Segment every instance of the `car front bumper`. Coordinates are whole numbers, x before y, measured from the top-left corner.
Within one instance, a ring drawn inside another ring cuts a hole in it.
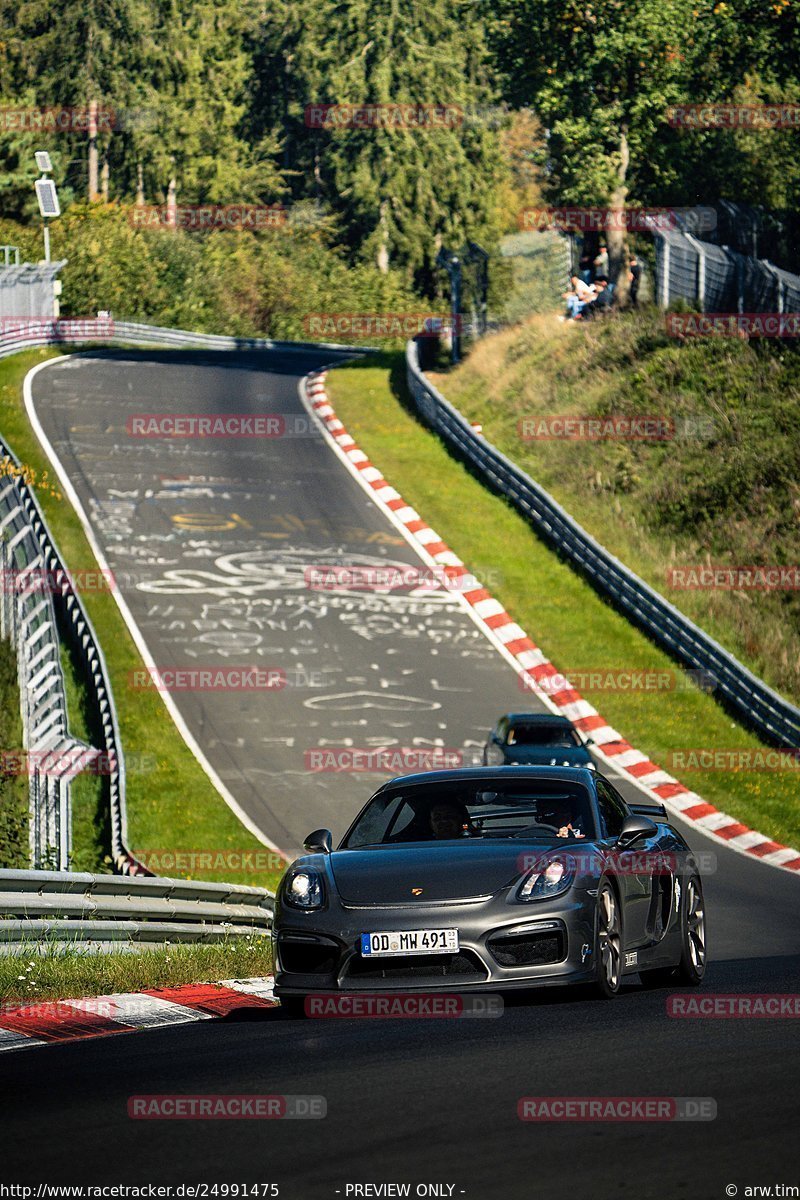
[[[500,990],[593,981],[594,975],[595,917],[594,896],[573,890],[557,900],[511,903],[505,896],[469,901],[359,908],[337,904],[308,914],[285,907],[276,911],[273,939],[276,996],[303,996],[319,992],[407,992]],[[361,935],[365,933],[454,928],[460,933],[458,953],[362,958],[360,951]]]

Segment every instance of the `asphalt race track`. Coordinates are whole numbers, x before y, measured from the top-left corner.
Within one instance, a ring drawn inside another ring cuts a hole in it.
[[[511,999],[499,1020],[296,1021],[275,1009],[223,1021],[5,1054],[0,1059],[3,1177],[7,1182],[136,1183],[278,1183],[281,1197],[304,1200],[347,1195],[348,1184],[437,1184],[474,1200],[534,1200],[551,1196],[716,1199],[731,1185],[800,1185],[796,1134],[800,1069],[797,1023],[789,1019],[683,1020],[667,1017],[665,992],[644,991],[634,979],[614,1002],[595,1001],[568,989]],[[288,686],[274,692],[176,693],[175,701],[211,763],[251,818],[277,843],[290,849],[316,824],[340,830],[377,781],[375,777],[307,772],[304,755],[318,745],[439,745],[473,752],[500,711],[532,705],[509,668],[451,597],[318,594],[304,586],[305,567],[331,561],[419,563],[317,433],[301,434],[298,377],[332,357],[299,352],[245,357],[123,352],[70,358],[36,375],[36,410],[82,500],[157,665],[263,665],[286,670]],[[800,975],[800,883],[796,877],[728,850],[676,821],[695,848],[717,853],[717,869],[705,877],[711,957],[703,993],[795,993]],[[718,1107],[715,1121],[662,1124],[523,1124],[516,1115],[520,1096],[712,1097]],[[325,1096],[328,1116],[317,1121],[133,1121],[126,1114],[129,1095],[283,1093]],[[297,435],[273,440],[172,441],[129,437],[125,421],[135,413],[282,413]]]
[[[283,849],[297,850],[310,829],[324,824],[340,835],[382,776],[320,772],[310,781],[306,755],[314,749],[400,747],[452,750],[469,766],[501,712],[541,706],[487,640],[454,595],[441,587],[403,588],[389,592],[317,590],[305,582],[308,570],[328,564],[425,568],[412,548],[345,470],[307,414],[297,394],[300,377],[330,359],[330,350],[315,358],[307,351],[244,356],[176,352],[71,356],[35,376],[32,389],[37,413],[80,498],[115,578],[159,669],[256,667],[284,673],[286,685],[269,691],[173,691],[174,700],[215,770],[259,828]],[[131,436],[126,427],[139,414],[280,414],[287,435],[273,438],[204,439]],[[620,787],[641,801],[641,795],[624,779]]]

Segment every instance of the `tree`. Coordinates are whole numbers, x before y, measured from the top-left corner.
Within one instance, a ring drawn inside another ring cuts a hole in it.
[[[79,110],[78,118],[70,131],[51,134],[45,139],[62,151],[67,167],[63,181],[77,191],[87,191],[90,201],[99,197],[99,158],[108,151],[116,111],[130,103],[135,93],[136,58],[142,44],[145,15],[144,0],[63,0],[56,10],[47,0],[0,0],[0,21],[6,49],[7,93],[25,94],[35,106],[48,107],[59,106]],[[87,114],[99,108],[99,129],[95,134],[81,125],[80,114]]]
[[[393,263],[402,267],[422,286],[433,287],[435,253],[443,243],[455,244],[493,234],[493,195],[501,174],[498,134],[483,117],[494,98],[481,27],[472,6],[452,0],[432,0],[422,7],[412,0],[321,0],[297,0],[288,6],[288,36],[266,21],[260,70],[268,77],[274,116],[281,122],[289,157],[285,160],[295,195],[314,197],[341,217],[345,241],[357,257],[374,261],[383,272]],[[434,105],[449,107],[449,124],[321,128],[310,126],[309,108],[325,105],[381,106],[386,118],[392,105],[421,105],[429,116]]]
[[[631,195],[637,196],[640,172],[656,134],[667,126],[667,107],[683,99],[688,60],[692,59],[697,27],[692,0],[641,0],[633,7],[620,0],[502,0],[492,26],[492,44],[505,63],[505,90],[512,102],[533,104],[549,129],[551,189],[563,203],[606,206],[621,216],[613,218],[608,233],[610,272],[620,291],[625,292],[626,276],[621,271],[625,250],[625,227],[621,215]]]

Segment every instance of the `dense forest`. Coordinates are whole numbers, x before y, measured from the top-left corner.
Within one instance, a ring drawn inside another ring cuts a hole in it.
[[[795,0],[463,0],[92,0],[0,0],[0,216],[26,225],[35,215],[33,150],[49,149],[64,208],[85,222],[107,213],[96,238],[128,239],[127,205],[280,204],[287,220],[266,238],[299,239],[302,255],[322,246],[341,264],[386,277],[390,293],[432,295],[437,250],[472,239],[489,246],[515,227],[523,205],[559,202],[616,206],[714,204],[722,197],[793,213],[800,198],[800,109],[784,127],[682,128],[668,118],[673,105],[725,101],[743,105],[796,102],[800,96],[800,24]],[[418,121],[366,125],[318,118],[331,105],[419,106]],[[54,110],[79,110],[75,119],[56,131]],[[18,114],[43,108],[41,129]],[[88,112],[97,112],[96,131],[86,129]]]

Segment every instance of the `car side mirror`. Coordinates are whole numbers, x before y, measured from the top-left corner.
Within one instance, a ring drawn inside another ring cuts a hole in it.
[[[633,814],[625,818],[615,846],[619,849],[627,849],[641,839],[654,836],[658,830],[658,826],[646,816],[639,814]]]
[[[321,828],[316,830],[309,834],[304,843],[304,849],[310,853],[319,853],[330,854],[332,847],[332,836],[331,831],[325,828]]]

